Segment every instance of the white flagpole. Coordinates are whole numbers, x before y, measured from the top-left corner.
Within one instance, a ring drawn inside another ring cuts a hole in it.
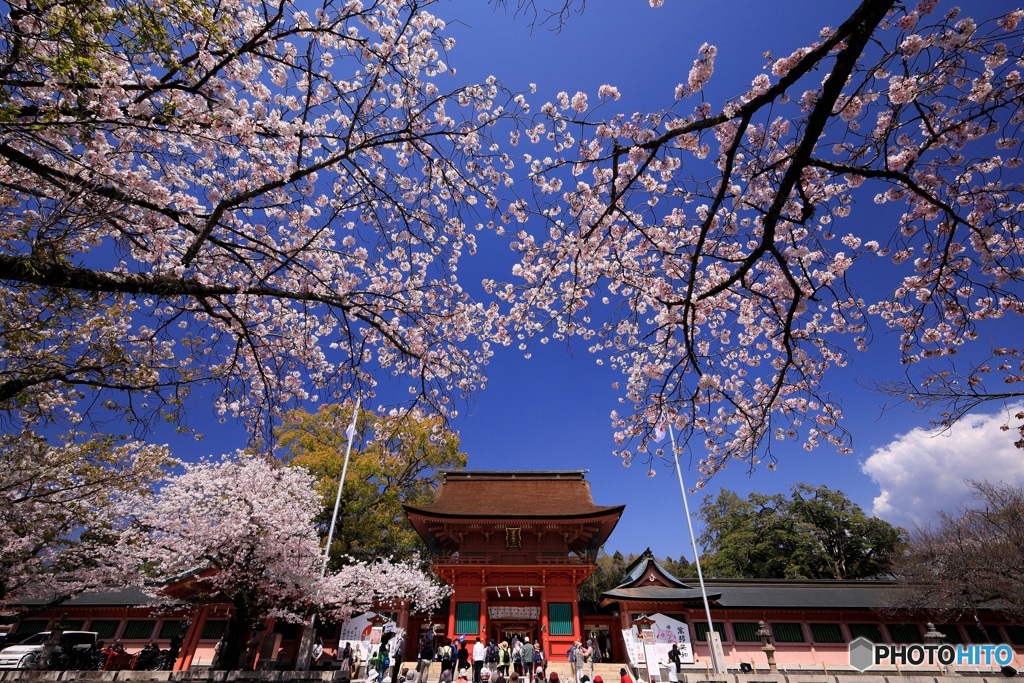
[[[340,478],[326,545],[324,549],[321,570],[321,578],[325,578],[327,568],[342,496],[343,488],[355,436],[356,424],[360,407],[361,397],[358,396],[351,422],[346,430],[347,443],[342,472]],[[300,672],[308,669],[311,655],[313,635],[315,630],[316,614],[313,613],[301,639],[296,667]]]
[[[357,397],[357,401],[353,413],[351,422],[346,430],[347,443],[342,472],[339,481],[338,489],[328,534],[321,571],[321,577],[325,576],[338,515],[342,498],[343,488],[355,436],[357,420],[360,408],[361,397]]]
[[[701,567],[699,550],[697,546],[680,465],[673,427],[668,423],[668,430],[683,503],[685,515],[696,565],[698,578],[708,625],[708,633],[707,640],[715,674],[725,673],[725,670],[718,658],[712,642],[711,634],[714,630],[710,607]]]

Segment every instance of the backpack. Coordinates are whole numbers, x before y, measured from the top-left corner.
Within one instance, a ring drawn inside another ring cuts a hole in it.
[[[513,662],[516,663],[521,663],[522,659],[520,650],[517,650],[513,652]]]
[[[567,654],[567,660],[571,662],[575,662],[576,651],[576,647],[574,644],[569,650]]]
[[[497,645],[492,643],[487,647],[486,656],[486,662],[497,662],[499,657],[499,651]]]
[[[534,657],[534,662],[537,663],[542,663],[543,661],[543,652],[539,649],[538,648],[535,652]]]
[[[450,645],[443,645],[439,651],[439,655],[440,661],[444,662],[448,662],[452,661],[452,649]]]

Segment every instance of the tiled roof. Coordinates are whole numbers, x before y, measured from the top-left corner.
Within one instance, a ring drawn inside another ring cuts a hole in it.
[[[60,604],[68,607],[80,606],[138,606],[151,605],[162,601],[158,598],[137,587],[125,587],[108,591],[83,593],[72,597]],[[45,605],[49,600],[28,598],[11,600],[13,604],[25,606]]]
[[[888,581],[841,581],[823,580],[792,581],[780,580],[774,581],[708,580],[706,584],[708,591],[722,594],[717,603],[723,607],[776,608],[820,608],[824,609],[857,608],[879,609],[892,607],[897,601],[902,589],[895,583]]]
[[[613,589],[602,594],[604,603],[619,601],[693,601],[702,599],[700,588],[672,588],[661,586],[651,586],[649,587],[619,588]],[[708,596],[710,600],[718,599],[719,593],[709,591]]]
[[[764,580],[742,579],[712,579],[704,581],[709,598],[720,608],[751,609],[882,609],[891,607],[897,603],[902,588],[892,581],[850,580]],[[618,587],[602,594],[604,603],[623,601],[679,601],[700,599],[700,591],[695,580],[689,583],[691,589],[680,589],[661,586]]]
[[[660,574],[664,581],[679,588],[690,588],[690,586],[680,580],[669,572],[659,563],[654,559],[652,551],[648,547],[627,569],[625,578],[616,589],[628,587],[635,584],[643,578],[652,568],[655,573]]]
[[[446,472],[433,505],[423,507],[405,506],[408,513],[439,517],[520,517],[525,518],[599,516],[609,514],[621,514],[625,506],[600,506],[594,504],[589,485],[585,478],[585,471],[537,471],[531,472],[489,471]]]

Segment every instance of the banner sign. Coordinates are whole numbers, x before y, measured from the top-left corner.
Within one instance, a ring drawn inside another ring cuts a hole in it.
[[[652,627],[652,642],[644,644],[639,639],[635,629],[622,629],[623,636],[630,662],[637,667],[646,666],[648,653],[653,660],[651,670],[658,670],[656,665],[665,666],[669,664],[668,653],[674,644],[679,646],[681,664],[693,664],[695,660],[687,624],[659,613],[648,616],[654,623]]]
[[[535,621],[540,618],[540,607],[536,606],[492,606],[488,605],[488,615],[491,620],[518,620]]]

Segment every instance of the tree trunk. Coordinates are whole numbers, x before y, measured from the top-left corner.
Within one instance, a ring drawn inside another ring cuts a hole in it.
[[[236,600],[232,614],[229,619],[222,640],[222,646],[216,660],[215,668],[219,670],[236,670],[244,667],[244,658],[246,651],[246,645],[249,632],[252,626],[253,616],[250,605],[243,600]]]

